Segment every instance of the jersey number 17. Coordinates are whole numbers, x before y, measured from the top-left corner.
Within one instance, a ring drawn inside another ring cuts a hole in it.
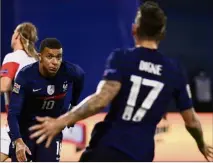
[[[164,85],[162,82],[157,81],[144,78],[135,75],[131,75],[130,79],[132,83],[133,82],[130,92],[124,112],[122,116],[122,119],[128,121],[132,120],[132,121],[136,122],[140,122],[143,118],[149,109],[150,109],[157,98],[162,89],[163,89]],[[141,87],[141,85],[146,86],[152,87],[152,88],[142,103],[140,107],[140,109],[139,107],[134,115],[132,115],[136,104],[136,103]]]

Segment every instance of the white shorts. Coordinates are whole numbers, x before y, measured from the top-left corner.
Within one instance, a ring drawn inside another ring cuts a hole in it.
[[[4,154],[9,155],[9,152],[11,140],[8,133],[8,127],[2,127],[1,130],[0,144],[1,144],[0,152]]]

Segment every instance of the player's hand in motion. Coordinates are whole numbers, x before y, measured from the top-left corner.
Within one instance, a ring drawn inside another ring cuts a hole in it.
[[[35,117],[38,119],[36,120],[42,123],[33,126],[28,130],[32,131],[36,131],[30,136],[31,139],[36,138],[38,138],[36,142],[38,144],[42,143],[43,141],[47,139],[47,141],[45,146],[47,149],[50,145],[54,137],[59,133],[65,128],[65,125],[59,120],[54,118],[48,117]]]
[[[205,144],[203,147],[199,147],[200,152],[202,153],[207,161],[212,161],[213,157],[213,147],[210,146]]]
[[[31,155],[31,151],[29,149],[20,137],[19,140],[18,138],[15,142],[16,150],[16,157],[19,162],[22,162],[27,161],[26,152],[30,155]]]

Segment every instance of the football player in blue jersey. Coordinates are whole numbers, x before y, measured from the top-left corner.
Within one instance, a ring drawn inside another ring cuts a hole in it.
[[[154,155],[154,138],[157,125],[167,111],[167,106],[173,97],[177,103],[177,107],[184,120],[187,131],[192,135],[196,142],[200,151],[207,160],[212,158],[212,148],[206,144],[203,138],[203,134],[201,125],[197,115],[194,110],[192,103],[190,91],[185,72],[178,62],[162,54],[158,51],[158,47],[165,34],[166,28],[166,17],[163,10],[159,7],[157,3],[146,1],[139,9],[132,30],[135,42],[135,47],[128,49],[117,49],[112,52],[108,58],[102,81],[99,84],[95,93],[89,96],[69,112],[56,119],[49,117],[36,117],[40,124],[31,127],[29,131],[34,131],[30,138],[38,138],[36,143],[42,143],[46,140],[46,146],[49,147],[51,142],[54,138],[65,126],[69,126],[81,120],[96,114],[109,104],[111,104],[109,112],[103,121],[96,124],[92,132],[90,144],[82,155],[79,161],[114,161],[153,161]]]
[[[52,162],[59,161],[60,157],[60,152],[62,137],[62,132],[58,133],[49,148],[45,148],[45,144],[36,144],[36,141],[29,138],[30,134],[28,128],[37,123],[36,116],[51,116],[56,118],[68,111],[64,106],[64,102],[69,86],[72,86],[72,97],[71,104],[72,106],[76,105],[83,88],[84,78],[84,72],[80,67],[74,64],[63,61],[62,58],[63,53],[61,44],[56,38],[47,38],[42,41],[40,47],[40,58],[39,62],[34,63],[23,68],[18,75],[14,84],[11,96],[11,101],[9,107],[8,120],[10,131],[9,135],[10,135],[12,142],[11,148],[12,150],[12,161],[27,161]]]

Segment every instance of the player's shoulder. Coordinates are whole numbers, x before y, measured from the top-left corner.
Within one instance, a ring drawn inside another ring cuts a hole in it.
[[[124,59],[129,57],[132,56],[134,57],[135,56],[131,54],[133,53],[137,54],[137,48],[133,47],[131,48],[117,48],[112,51],[110,55],[111,58]]]
[[[34,62],[36,63],[32,63],[25,66],[19,71],[19,75],[20,74],[23,76],[25,76],[29,78],[30,75],[31,77],[33,73],[34,74],[35,71],[38,71],[38,62]]]
[[[138,59],[145,58],[150,61],[153,60],[158,62],[166,67],[167,67],[167,69],[176,74],[177,73],[181,73],[184,69],[183,65],[181,63],[177,58],[173,58],[157,50],[151,51],[153,50],[148,50],[145,48],[138,48],[133,47],[129,48],[117,48],[112,51],[108,58],[108,60],[116,60],[116,62],[128,63],[131,59],[136,57]],[[151,52],[152,51],[154,53],[146,53],[147,51]],[[144,55],[144,54],[149,54],[145,56]],[[155,55],[150,55],[153,54]],[[141,57],[138,57],[139,56]]]
[[[121,60],[125,60],[125,57],[128,51],[126,50],[128,49],[119,48],[114,49],[109,55],[107,59],[108,61],[109,62],[114,62],[112,61],[120,62]]]
[[[127,54],[128,50],[128,49],[121,48],[117,48],[113,50],[110,54],[111,57],[121,57]]]
[[[63,61],[62,64],[62,69],[63,71],[68,73],[69,75],[71,73],[73,76],[75,74],[80,75],[84,75],[84,70],[78,65],[67,61]]]
[[[23,58],[27,56],[26,52],[22,50],[16,50],[16,51],[6,54],[5,58],[4,59],[3,64],[6,63],[10,62],[14,62],[19,63],[22,59],[23,61]]]
[[[178,60],[178,59],[167,56],[164,56],[163,58],[165,63],[169,69],[175,71],[173,72],[180,73],[184,68],[184,67],[180,60]]]

